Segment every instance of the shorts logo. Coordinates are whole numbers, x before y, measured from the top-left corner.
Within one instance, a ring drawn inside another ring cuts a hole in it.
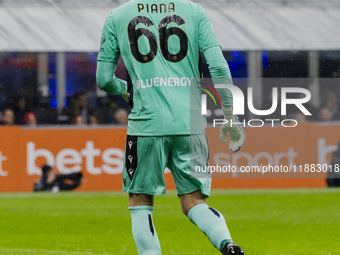
[[[127,138],[125,156],[125,168],[128,175],[131,180],[132,180],[137,168],[137,162],[138,164],[137,155],[137,141],[138,137],[136,136],[129,136],[128,134]]]
[[[134,172],[134,170],[130,168],[128,170],[129,176],[133,176]]]

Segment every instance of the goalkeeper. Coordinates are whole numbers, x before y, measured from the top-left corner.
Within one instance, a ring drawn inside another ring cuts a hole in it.
[[[152,218],[154,202],[154,195],[161,195],[165,193],[164,170],[167,166],[172,172],[183,213],[206,235],[214,246],[224,255],[235,255],[244,254],[242,249],[233,242],[224,218],[221,213],[207,205],[211,187],[211,176],[207,173],[195,173],[195,166],[206,166],[208,162],[208,146],[205,134],[206,118],[201,115],[201,86],[199,80],[199,51],[204,53],[214,84],[231,84],[231,75],[208,16],[201,5],[185,0],[161,1],[138,1],[132,0],[113,10],[106,19],[103,30],[97,65],[97,83],[102,90],[115,95],[122,95],[128,99],[131,110],[128,120],[128,125],[123,176],[123,190],[129,193],[129,207],[131,214],[133,235],[139,255],[161,255],[161,248]],[[240,125],[231,125],[231,121],[236,122],[232,107],[233,101],[231,92],[227,89],[217,89],[221,99],[226,122],[221,128],[220,135],[221,142],[226,142],[229,134],[229,149],[236,153],[243,145],[246,138]],[[129,76],[126,82],[117,78],[114,73],[120,55],[123,59]]]

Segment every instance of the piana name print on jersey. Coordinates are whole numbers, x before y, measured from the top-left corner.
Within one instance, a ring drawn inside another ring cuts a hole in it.
[[[175,4],[171,2],[172,3],[166,4],[163,3],[159,4],[145,4],[139,3],[137,4],[138,12],[142,12],[143,11],[147,13],[160,13],[175,12]]]

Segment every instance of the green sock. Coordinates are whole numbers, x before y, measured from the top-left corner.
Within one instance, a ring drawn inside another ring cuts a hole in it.
[[[217,210],[210,207],[206,203],[202,203],[196,205],[190,209],[188,213],[188,217],[194,224],[198,226],[203,233],[208,237],[210,241],[217,249],[221,251],[226,243],[231,242],[231,236],[226,224],[225,220],[222,214],[217,211]]]
[[[129,208],[131,213],[132,225],[132,231],[139,255],[161,255],[161,249],[158,237],[156,231],[154,227],[152,218],[153,210],[153,206],[134,206]]]

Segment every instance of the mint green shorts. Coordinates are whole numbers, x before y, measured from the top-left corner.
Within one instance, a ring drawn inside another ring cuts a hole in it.
[[[209,153],[207,141],[205,134],[200,135],[185,135],[163,136],[152,137],[140,136],[127,136],[125,152],[123,178],[123,191],[130,193],[140,194],[159,195],[165,194],[164,170],[167,166],[172,173],[176,187],[178,195],[182,195],[191,193],[200,189],[202,194],[209,196],[211,187],[211,177],[209,173],[205,172],[195,171],[199,167],[203,167],[208,165],[208,161]]]

